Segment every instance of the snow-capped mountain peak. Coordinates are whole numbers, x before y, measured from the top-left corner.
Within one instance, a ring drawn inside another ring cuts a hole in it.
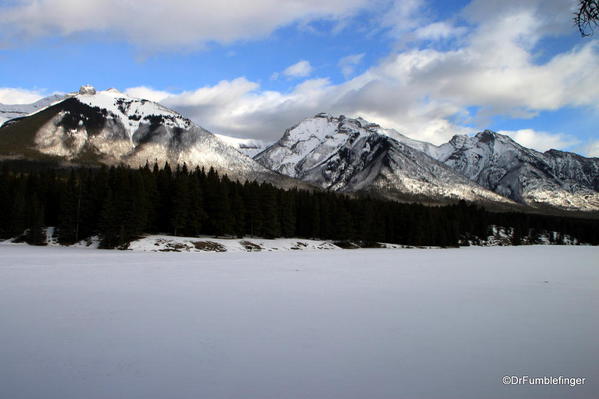
[[[328,189],[353,192],[368,189],[398,190],[402,193],[450,198],[461,195],[466,199],[497,200],[486,190],[491,190],[499,196],[530,206],[548,206],[566,209],[599,210],[599,159],[582,157],[576,154],[554,150],[543,153],[520,145],[508,136],[487,129],[472,136],[456,135],[447,143],[438,146],[410,138],[392,129],[387,129],[363,119],[320,113],[288,129],[280,140],[254,158],[263,165],[280,173],[312,182]],[[470,186],[463,181],[465,177],[472,182]]]
[[[266,167],[283,174],[310,182],[329,190],[348,192],[369,191],[396,198],[427,198],[435,200],[463,199],[503,202],[509,201],[473,183],[423,152],[406,144],[410,139],[391,129],[385,129],[362,118],[350,118],[322,113],[306,119],[286,131],[281,139],[256,156],[256,160]]]
[[[80,95],[95,95],[96,93],[96,88],[91,85],[87,84],[80,87],[79,92]]]
[[[36,159],[42,158],[63,159],[74,162],[97,162],[113,164],[123,163],[134,166],[142,166],[148,162],[163,164],[168,161],[172,166],[185,163],[190,167],[213,167],[233,178],[277,182],[292,185],[289,180],[270,171],[182,115],[155,102],[129,96],[115,89],[98,90],[88,85],[45,108],[21,118],[11,120],[0,128],[0,154],[18,155]]]
[[[572,209],[598,210],[599,204],[599,159],[585,158],[576,154],[554,150],[550,150],[543,153],[522,146],[509,137],[489,130],[485,130],[473,136],[454,136],[448,143],[441,145],[433,156],[456,171],[483,186],[515,201],[534,206],[541,205]]]
[[[278,182],[293,187],[295,182],[283,179],[281,175],[292,177],[333,191],[378,193],[398,199],[436,201],[461,199],[508,204],[514,201],[529,205],[584,210],[599,210],[599,159],[551,149],[543,153],[522,146],[508,136],[485,130],[473,136],[456,135],[448,142],[439,146],[408,137],[395,130],[384,128],[361,117],[354,118],[326,113],[319,113],[286,130],[280,140],[267,147],[261,141],[214,135],[177,112],[151,101],[132,97],[115,89],[99,90],[86,84],[76,92],[48,97],[30,105],[0,105],[0,124],[5,119],[11,119],[0,126],[0,154],[37,159],[57,159],[80,162],[124,163],[135,166],[156,162],[215,168],[236,178]]]
[[[83,104],[87,105],[108,111],[108,116],[119,120],[123,126],[127,128],[130,138],[134,140],[134,136],[143,125],[162,124],[167,127],[172,128],[189,129],[193,124],[190,120],[184,117],[180,114],[157,103],[148,100],[131,97],[115,89],[110,89],[102,91],[97,91],[91,86],[83,86],[74,98]]]

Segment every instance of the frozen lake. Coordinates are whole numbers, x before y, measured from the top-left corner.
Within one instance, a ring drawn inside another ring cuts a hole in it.
[[[410,250],[293,251],[261,253],[145,253],[1,245],[0,256],[0,398],[86,399],[179,398],[331,399],[500,398],[596,398],[599,391],[599,248],[545,246]],[[574,387],[563,385],[502,385],[503,375],[586,377],[586,384]]]

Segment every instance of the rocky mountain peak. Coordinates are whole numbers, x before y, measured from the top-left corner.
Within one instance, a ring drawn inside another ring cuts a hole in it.
[[[449,144],[450,144],[455,148],[460,148],[464,147],[466,143],[470,140],[470,137],[466,135],[455,135],[450,139]]]
[[[94,87],[90,85],[84,85],[80,87],[79,92],[80,95],[95,95],[97,91],[96,91],[95,87]]]
[[[152,101],[131,97],[114,89],[98,91],[90,86],[82,86],[79,91],[65,96],[62,100],[27,115],[14,119],[0,127],[0,155],[22,155],[32,160],[65,160],[75,164],[86,163],[125,164],[136,167],[151,163],[178,165],[185,163],[189,167],[213,167],[217,170],[239,180],[256,180],[293,186],[296,182],[271,172],[204,129],[178,113]]]
[[[324,113],[320,113],[287,130],[283,138],[253,158],[264,166],[279,173],[306,181],[328,190],[344,192],[363,192],[376,193],[394,198],[428,198],[433,201],[463,198],[497,202],[509,202],[509,201],[473,183],[423,152],[407,144],[417,141],[409,139],[393,130],[383,128],[362,118],[349,118],[342,115],[336,116]]]

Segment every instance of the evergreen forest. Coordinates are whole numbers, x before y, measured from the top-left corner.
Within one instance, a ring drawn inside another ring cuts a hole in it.
[[[453,205],[437,206],[403,203],[368,197],[352,197],[331,192],[281,189],[267,183],[233,181],[211,169],[189,169],[184,165],[172,169],[168,164],[161,168],[156,165],[135,169],[123,166],[91,168],[24,168],[3,162],[0,172],[0,239],[19,237],[30,244],[45,245],[45,227],[54,226],[59,243],[68,245],[98,235],[103,248],[125,248],[129,242],[146,234],[166,234],[182,236],[257,237],[267,238],[290,237],[368,243],[384,242],[418,246],[457,246],[489,236],[493,225],[513,228],[513,244],[533,241],[539,234],[554,231],[550,239],[558,244],[566,234],[584,243],[599,244],[599,220],[570,217],[549,216],[529,213],[507,213],[491,212],[479,206],[461,201]]]

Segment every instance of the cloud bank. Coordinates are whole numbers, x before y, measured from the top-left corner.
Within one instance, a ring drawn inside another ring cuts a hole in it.
[[[29,104],[34,102],[42,98],[44,94],[40,91],[15,88],[0,88],[0,104]]]
[[[589,157],[599,157],[599,141],[594,141],[589,144],[586,149],[586,152]]]
[[[33,38],[56,34],[65,36],[83,33],[105,33],[128,41],[144,49],[161,50],[176,48],[197,48],[211,42],[228,43],[240,40],[249,40],[264,37],[280,27],[294,23],[305,23],[319,19],[342,20],[369,4],[367,0],[255,0],[251,1],[241,0],[216,1],[202,0],[145,0],[141,2],[116,0],[20,0],[0,4],[0,31],[14,40],[24,37]]]
[[[393,51],[356,76],[355,67],[369,58],[367,53],[349,54],[337,63],[346,80],[334,84],[329,78],[309,79],[313,68],[307,58],[276,74],[299,80],[289,91],[266,90],[258,83],[242,76],[193,90],[174,93],[142,86],[125,90],[128,94],[161,102],[173,108],[214,132],[240,137],[272,141],[278,139],[286,129],[304,118],[322,112],[360,116],[387,127],[394,128],[411,137],[439,144],[459,133],[472,133],[487,126],[494,117],[533,118],[543,111],[554,111],[566,107],[585,107],[599,111],[599,40],[581,40],[579,45],[551,56],[540,57],[538,46],[542,40],[572,31],[571,12],[573,1],[553,0],[505,1],[473,0],[458,16],[443,21],[427,18],[427,3],[423,0],[379,1],[375,3],[387,11],[377,17],[377,22],[397,44]],[[34,37],[52,32],[67,35],[86,31],[114,32],[141,46],[152,47],[200,45],[212,41],[225,43],[261,37],[286,24],[325,18],[341,20],[352,15],[368,3],[361,0],[335,0],[326,2],[311,0],[282,1],[264,0],[223,5],[217,2],[151,0],[141,9],[128,2],[113,0],[91,0],[84,2],[72,0],[22,0],[0,8],[0,30]],[[522,144],[541,150],[579,145],[570,135],[524,130],[504,132]],[[596,146],[588,146],[588,154],[596,154]]]
[[[162,101],[212,130],[239,137],[248,137],[272,141],[280,137],[284,130],[304,118],[320,112],[330,112],[363,117],[385,126],[394,128],[411,137],[439,144],[446,141],[456,133],[469,133],[487,127],[492,117],[532,118],[542,111],[558,110],[563,107],[588,107],[599,110],[599,90],[596,84],[599,77],[599,41],[588,41],[539,63],[535,53],[535,45],[547,35],[556,35],[570,27],[568,17],[559,24],[555,19],[555,14],[569,15],[568,2],[554,1],[507,2],[502,8],[493,2],[480,0],[473,3],[463,11],[472,27],[456,27],[450,22],[435,22],[413,27],[415,45],[396,51],[361,74],[336,85],[326,78],[304,80],[288,92],[262,90],[260,84],[242,77],[189,92],[158,95]],[[577,144],[571,136],[524,129],[508,133],[521,144],[543,150],[553,147],[562,148]],[[340,63],[340,67],[352,67],[368,55],[349,55]],[[435,40],[446,40],[452,35],[459,38],[456,44],[447,48],[434,46]],[[425,37],[428,45],[418,46],[419,37]],[[149,97],[154,93],[145,87]]]

